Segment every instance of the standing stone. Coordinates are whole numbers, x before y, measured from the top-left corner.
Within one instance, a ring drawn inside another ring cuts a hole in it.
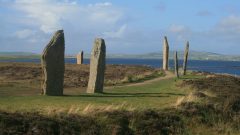
[[[168,66],[169,52],[169,47],[167,38],[165,35],[163,43],[163,70],[168,70]]]
[[[83,51],[81,51],[81,52],[77,54],[77,64],[83,64]]]
[[[64,59],[65,45],[64,34],[63,30],[58,30],[54,35],[51,40],[45,48],[42,54],[41,61],[43,72],[44,80],[42,88],[43,91],[42,91],[44,95],[49,95],[56,96],[63,95],[63,87],[64,77],[65,63]]]
[[[88,84],[87,93],[101,93],[103,92],[104,78],[105,69],[105,65],[106,49],[104,39],[98,38],[96,39],[95,40],[93,49],[91,53],[90,68],[90,72]]]
[[[175,75],[178,79],[179,78],[178,67],[178,59],[177,52],[176,50],[174,58],[175,66]]]
[[[188,59],[189,47],[189,42],[187,42],[185,49],[184,56],[183,69],[183,75],[186,75],[187,63]]]

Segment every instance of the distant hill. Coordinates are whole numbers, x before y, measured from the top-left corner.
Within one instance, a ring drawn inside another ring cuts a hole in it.
[[[33,55],[37,55],[37,54],[29,52],[0,52],[0,56],[22,56]]]
[[[234,61],[240,61],[240,56],[234,55],[226,55],[214,53],[208,52],[204,52],[190,51],[189,54],[189,59],[194,60],[217,60]],[[110,58],[131,58],[148,59],[158,59],[162,58],[162,53],[160,50],[159,52],[155,52],[143,54],[134,54],[136,55],[128,54],[108,54],[107,57]],[[183,59],[184,52],[183,51],[179,51],[178,54],[179,59]],[[170,51],[169,54],[170,59],[173,59],[174,53],[173,51]]]
[[[232,61],[240,61],[240,56],[238,55],[226,55],[208,52],[202,52],[194,51],[190,51],[189,54],[189,59],[194,60],[213,60]],[[143,54],[107,54],[107,58],[119,58],[126,59],[130,58],[135,59],[161,59],[162,57],[162,51],[158,51],[160,52],[155,52]],[[21,59],[32,58],[40,58],[40,54],[33,53],[27,52],[0,52],[0,59],[16,59],[23,58]],[[179,59],[182,59],[183,57],[184,52],[183,51],[179,51],[178,54]],[[174,59],[173,58],[174,51],[170,51],[170,59]],[[84,56],[84,58],[90,58],[90,54],[85,53]],[[65,57],[69,58],[73,58],[76,56],[74,55],[68,55]]]
[[[21,59],[28,58],[40,58],[40,55],[35,53],[27,52],[0,52],[0,59],[14,59],[23,58]]]

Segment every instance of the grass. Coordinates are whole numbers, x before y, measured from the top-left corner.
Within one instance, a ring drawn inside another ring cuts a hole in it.
[[[164,80],[141,86],[129,86],[113,87],[105,89],[103,94],[85,94],[71,95],[67,95],[60,97],[40,96],[42,95],[30,96],[1,96],[0,101],[1,107],[0,105],[0,110],[6,110],[14,112],[15,111],[29,111],[36,110],[42,112],[48,112],[50,107],[53,110],[61,110],[66,111],[72,108],[77,108],[80,110],[84,110],[87,106],[91,105],[92,108],[102,108],[111,106],[114,107],[124,106],[121,108],[128,109],[136,109],[140,110],[152,108],[162,109],[173,105],[176,101],[178,97],[182,97],[189,93],[189,90],[183,89],[178,89],[175,85],[175,79],[167,79],[169,80]],[[15,89],[10,91],[12,92],[20,93],[18,88]],[[71,91],[69,88],[64,91]],[[9,90],[5,89],[5,93]],[[72,91],[76,91],[76,89],[72,90]],[[13,95],[15,93],[10,93]]]
[[[64,96],[58,97],[42,96],[38,95],[32,96],[12,96],[0,95],[0,110],[14,113],[0,113],[0,135],[2,128],[5,134],[12,132],[13,134],[19,132],[26,133],[30,130],[34,129],[41,134],[50,134],[54,132],[57,134],[106,134],[119,135],[124,134],[128,135],[135,134],[144,135],[161,134],[165,135],[170,134],[177,134],[192,135],[196,134],[201,135],[207,134],[212,135],[223,135],[227,134],[234,135],[238,135],[240,130],[239,109],[239,99],[225,98],[225,94],[234,92],[234,95],[238,94],[239,80],[229,77],[224,80],[221,79],[225,77],[215,78],[205,78],[205,75],[196,75],[190,74],[179,79],[174,78],[151,83],[139,86],[126,86],[106,87],[103,94],[88,94],[80,93],[77,88],[64,89],[69,92]],[[24,86],[22,86],[10,91],[12,95],[19,94]],[[207,97],[198,97],[195,92],[203,92]],[[219,92],[222,88],[225,93]],[[186,84],[191,84],[196,87],[189,86]],[[222,100],[216,100],[216,97],[220,98]],[[10,86],[4,88],[12,88]],[[5,93],[9,90],[5,89]],[[24,91],[29,93],[29,90]]]
[[[164,71],[160,70],[156,71],[155,71],[150,74],[144,75],[143,74],[139,75],[129,75],[125,76],[122,80],[105,80],[104,84],[108,86],[117,85],[122,85],[132,83],[137,83],[142,82],[153,79],[159,77],[164,77],[165,75]]]

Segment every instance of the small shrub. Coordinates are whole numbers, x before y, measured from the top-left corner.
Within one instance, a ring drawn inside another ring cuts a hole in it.
[[[142,112],[137,113],[134,118],[135,118],[134,125],[135,133],[139,135],[160,135],[177,134],[181,134],[184,132],[185,132],[184,124],[180,117],[179,116],[165,113],[159,113],[155,111],[149,110],[148,111]]]
[[[130,117],[129,116],[129,112],[121,111],[116,111],[112,112],[105,112],[98,114],[95,116],[98,120],[101,125],[102,125],[104,130],[103,131],[101,134],[108,135],[132,135],[133,133],[131,129],[129,127],[129,121]]]
[[[132,75],[128,75],[127,77],[126,75],[122,81],[122,83],[129,83],[134,82],[133,77]]]

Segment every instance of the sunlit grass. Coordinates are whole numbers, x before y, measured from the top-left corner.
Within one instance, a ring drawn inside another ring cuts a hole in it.
[[[149,84],[141,86],[126,86],[106,88],[102,94],[87,94],[81,93],[83,94],[66,95],[58,97],[56,96],[43,96],[39,95],[31,96],[1,96],[0,101],[0,109],[10,111],[36,111],[45,113],[49,111],[49,107],[53,111],[59,110],[64,111],[69,111],[70,108],[78,108],[79,111],[83,111],[87,106],[91,105],[91,108],[101,109],[107,107],[112,106],[112,108],[119,108],[129,110],[136,109],[140,109],[138,110],[153,108],[162,109],[173,105],[176,101],[178,97],[182,97],[189,93],[190,90],[184,89],[180,89],[175,86],[175,79],[169,79],[167,80],[163,80]],[[19,91],[16,87],[15,92],[20,93]],[[65,89],[65,91],[72,90],[70,89]],[[21,92],[27,92],[26,90]],[[7,92],[7,89],[4,90]],[[76,92],[77,93],[76,89],[74,89]],[[14,92],[12,89],[11,92]]]

